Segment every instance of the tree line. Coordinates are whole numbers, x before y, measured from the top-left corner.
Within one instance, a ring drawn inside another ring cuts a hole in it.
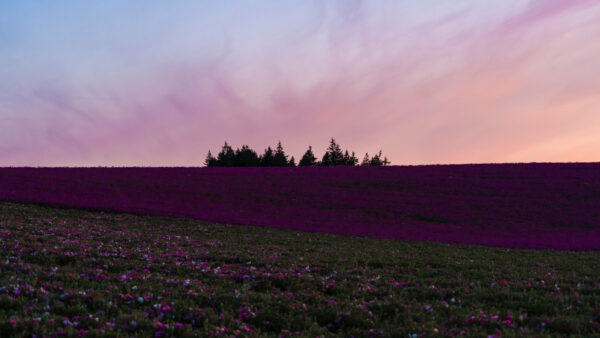
[[[286,154],[280,141],[274,150],[270,146],[265,149],[264,153],[260,155],[255,151],[246,145],[244,145],[240,148],[234,149],[226,142],[215,158],[209,150],[204,163],[207,167],[245,167],[300,166],[354,166],[359,164],[363,166],[382,166],[389,165],[391,162],[383,155],[381,150],[376,154],[370,157],[367,152],[360,163],[354,152],[349,153],[348,150],[342,151],[341,148],[334,138],[331,138],[329,146],[320,161],[315,157],[311,145],[297,164],[295,159],[292,155],[288,160],[288,155]]]

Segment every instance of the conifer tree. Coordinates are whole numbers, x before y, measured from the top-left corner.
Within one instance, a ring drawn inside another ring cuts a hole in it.
[[[358,164],[358,158],[356,156],[354,150],[351,154],[350,159],[348,165],[354,166]]]
[[[382,156],[382,151],[380,150],[378,154],[374,155],[371,159],[370,164],[372,166],[382,166],[383,164],[383,162],[381,158]]]
[[[365,153],[365,157],[364,155],[363,159],[361,163],[361,166],[366,166],[370,165],[370,161],[369,154],[367,153]]]
[[[313,166],[317,164],[316,159],[312,151],[312,147],[310,145],[308,149],[306,152],[305,152],[298,165],[301,166]]]
[[[341,150],[340,146],[336,142],[333,136],[330,141],[330,144],[327,150],[322,159],[321,165],[328,166],[332,166],[343,165],[345,164],[344,159],[344,155]]]
[[[248,167],[259,166],[260,162],[257,153],[246,145],[243,145],[241,149],[237,149],[235,153],[233,166],[242,167]]]
[[[323,156],[319,164],[323,166],[331,166],[332,164],[332,163],[329,152],[326,152]]]
[[[284,151],[282,146],[281,141],[279,141],[274,155],[273,158],[273,166],[287,166],[288,164],[287,156]]]
[[[207,167],[213,167],[217,165],[217,159],[212,155],[210,150],[209,150],[204,163]]]
[[[358,163],[358,159],[356,157],[354,152],[350,155],[347,150],[346,150],[344,154],[344,165],[349,166],[353,166],[357,164]]]
[[[207,167],[221,166],[225,167],[272,166],[296,166],[296,159],[292,156],[288,161],[288,155],[285,154],[281,141],[279,141],[274,151],[270,146],[265,149],[264,155],[259,155],[246,144],[234,151],[226,141],[221,150],[215,158],[209,150],[204,162]],[[332,136],[330,144],[320,162],[316,158],[310,145],[299,162],[297,166],[312,166],[316,165],[331,166],[354,166],[360,163],[354,152],[343,151]],[[359,165],[366,166],[385,166],[391,163],[388,158],[383,156],[381,149],[377,154],[370,158],[368,153],[366,153]]]
[[[273,162],[274,156],[273,151],[270,146],[266,149],[265,148],[265,153],[261,156],[260,161],[260,166],[266,167],[269,166],[273,166]]]
[[[217,161],[216,165],[219,166],[229,167],[233,166],[233,162],[234,160],[235,154],[231,146],[229,146],[227,142],[225,142],[220,153],[217,156]]]

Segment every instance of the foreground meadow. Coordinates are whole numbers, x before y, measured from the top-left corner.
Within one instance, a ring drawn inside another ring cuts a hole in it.
[[[481,336],[493,335],[514,336],[562,335],[589,336],[600,335],[600,252],[508,249],[424,242],[396,241],[209,223],[186,219],[126,215],[3,203],[0,207],[0,336],[66,336],[89,335],[128,336],[255,336],[410,336],[462,335]]]

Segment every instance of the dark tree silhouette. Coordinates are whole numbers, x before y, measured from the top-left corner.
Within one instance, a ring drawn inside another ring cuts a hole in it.
[[[369,165],[374,166],[382,166],[389,165],[390,163],[390,161],[385,156],[382,160],[382,151],[380,150],[378,154],[375,155],[371,158],[370,163]]]
[[[225,142],[220,153],[217,156],[217,161],[216,165],[219,166],[231,167],[233,165],[235,154],[232,148]]]
[[[344,161],[344,165],[349,166],[353,166],[357,164],[358,163],[358,159],[356,157],[354,152],[350,155],[347,150],[346,150],[343,157]]]
[[[365,153],[365,157],[364,155],[363,159],[361,163],[361,166],[366,166],[370,165],[370,161],[369,154],[367,153]]]
[[[207,167],[212,167],[217,166],[217,159],[212,155],[210,150],[209,150],[204,163]]]
[[[235,153],[233,166],[242,167],[250,167],[259,166],[260,162],[257,153],[246,145],[243,145],[241,149],[237,149]]]
[[[319,165],[326,166],[331,166],[331,162],[330,155],[327,151],[323,156],[321,162],[320,160]]]
[[[323,156],[321,163],[321,165],[328,166],[353,166],[357,164],[358,160],[353,151],[351,156],[348,151],[342,152],[340,146],[336,142],[334,138],[332,137],[328,148]]]
[[[308,149],[306,152],[305,152],[298,165],[301,166],[312,166],[317,165],[316,157],[314,155],[312,151],[312,147],[310,145]]]
[[[279,166],[296,166],[296,160],[292,155],[288,161],[288,155],[285,154],[281,141],[279,141],[275,150],[268,146],[263,155],[259,155],[246,144],[234,151],[226,141],[220,151],[215,158],[209,150],[204,162],[207,167],[213,167],[217,166],[226,167]],[[312,166],[316,165],[331,166],[354,166],[360,163],[354,152],[343,151],[332,136],[330,144],[320,162],[316,158],[310,145],[299,162],[297,166]],[[366,166],[382,166],[389,165],[390,161],[382,155],[381,149],[377,154],[370,158],[367,152],[359,165]]]
[[[266,167],[269,166],[273,166],[274,156],[273,150],[272,150],[270,146],[265,150],[265,151],[263,155],[261,156],[260,161],[260,166]]]
[[[286,166],[289,164],[287,158],[287,156],[284,151],[282,146],[281,141],[279,141],[274,155],[273,158],[273,166]]]
[[[333,136],[330,141],[330,145],[326,151],[321,162],[321,165],[326,166],[333,166],[344,165],[344,155],[341,150],[340,146],[336,142]]]

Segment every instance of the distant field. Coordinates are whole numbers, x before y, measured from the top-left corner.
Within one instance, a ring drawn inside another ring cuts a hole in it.
[[[98,168],[78,169],[56,168],[0,168],[0,200],[41,203],[50,205],[120,211],[161,216],[182,216],[206,221],[395,239],[426,240],[450,243],[477,244],[508,247],[569,249],[575,250],[600,249],[600,163],[578,164],[523,164],[366,167],[242,168]]]
[[[406,337],[466,334],[479,337],[495,334],[505,336],[598,336],[600,309],[600,252],[509,249],[436,243],[397,241],[301,232],[256,227],[230,226],[187,219],[137,216],[4,203],[0,203],[0,337],[81,335],[132,336],[286,336],[389,336]]]

